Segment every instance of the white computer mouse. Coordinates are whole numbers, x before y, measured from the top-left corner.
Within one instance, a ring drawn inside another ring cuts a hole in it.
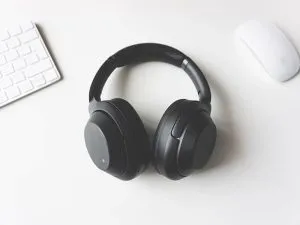
[[[300,64],[300,60],[299,55],[297,51],[293,45],[282,31],[275,25],[271,23],[252,20],[246,22],[242,24],[236,29],[235,36],[235,40],[242,43],[247,48],[243,48],[252,52],[253,57],[261,64],[269,75],[273,78],[281,82],[289,80],[297,74],[299,70]]]

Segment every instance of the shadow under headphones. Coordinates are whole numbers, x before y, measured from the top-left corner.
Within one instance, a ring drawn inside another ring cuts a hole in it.
[[[209,86],[202,72],[192,60],[180,51],[171,47],[165,45],[152,43],[145,43],[129,46],[119,51],[107,59],[98,71],[92,82],[89,93],[89,108],[90,118],[85,128],[84,134],[86,146],[92,160],[98,168],[122,180],[129,180],[134,178],[145,169],[147,164],[152,161],[157,171],[161,174],[171,179],[176,180],[180,179],[189,175],[196,169],[202,168],[208,160],[214,148],[216,137],[216,127],[210,116],[211,108],[211,94]],[[144,126],[136,111],[127,101],[119,98],[105,101],[101,101],[100,97],[105,83],[112,72],[117,68],[147,61],[159,61],[168,63],[182,68],[189,76],[192,80],[196,88],[199,95],[199,101],[193,101],[182,99],[176,101],[169,106],[159,123],[154,139],[153,148],[151,148]]]

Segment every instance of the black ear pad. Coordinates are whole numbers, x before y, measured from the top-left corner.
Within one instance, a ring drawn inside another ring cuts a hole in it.
[[[216,128],[209,114],[201,104],[196,101],[180,100],[173,103],[167,110],[160,121],[155,138],[154,147],[155,156],[154,161],[155,167],[159,173],[171,179],[180,179],[189,175],[196,169],[202,168],[208,160],[214,147],[216,138]]]
[[[132,144],[132,151],[129,151],[129,159],[130,165],[134,165],[139,166],[139,172],[142,172],[150,161],[151,156],[151,152],[150,145],[147,133],[143,124],[143,123],[138,114],[132,106],[124,99],[117,98],[110,101],[111,105],[112,104],[120,111],[127,122],[127,125],[130,129],[130,135],[128,135],[130,139],[130,144]]]
[[[163,115],[159,123],[154,136],[153,146],[154,152],[154,158],[153,163],[155,167],[158,172],[164,175],[170,174],[169,176],[176,176],[175,174],[171,174],[173,170],[175,173],[177,169],[176,160],[176,151],[165,151],[167,146],[172,146],[176,149],[177,143],[176,139],[172,138],[171,133],[174,125],[180,114],[180,109],[188,105],[187,103],[188,101],[184,99],[180,99],[171,104],[167,109]],[[170,161],[165,162],[166,157]],[[170,171],[166,171],[169,169],[170,167]]]
[[[90,119],[87,124],[85,130],[85,142],[90,155],[97,167],[123,180],[129,180],[133,178],[145,168],[150,158],[149,142],[143,125],[137,113],[129,103],[122,99],[114,99],[109,101],[104,101],[97,103],[97,108],[91,115]]]

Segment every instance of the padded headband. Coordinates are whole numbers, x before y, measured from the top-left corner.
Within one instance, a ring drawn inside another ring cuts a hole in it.
[[[90,102],[94,99],[100,101],[100,97],[104,86],[108,78],[113,71],[117,68],[133,64],[150,61],[156,61],[165,62],[181,68],[187,73],[193,82],[197,90],[199,96],[199,100],[203,103],[210,104],[211,100],[211,94],[209,86],[203,74],[196,64],[188,57],[177,49],[165,45],[153,43],[145,43],[130,46],[123,49],[119,51],[107,59],[100,68],[94,78],[90,88],[89,97]]]

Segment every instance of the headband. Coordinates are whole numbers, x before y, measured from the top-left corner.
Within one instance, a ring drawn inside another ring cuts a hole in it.
[[[94,99],[101,102],[101,94],[104,86],[108,78],[116,68],[139,63],[150,61],[154,61],[165,62],[181,68],[187,73],[193,82],[197,90],[199,97],[199,102],[210,104],[211,100],[211,94],[210,89],[205,77],[199,68],[194,62],[194,61],[178,50],[169,46],[153,43],[145,43],[141,44],[134,45],[124,48],[113,55],[106,60],[102,65],[96,74],[92,82],[89,93],[89,100],[90,102]]]

